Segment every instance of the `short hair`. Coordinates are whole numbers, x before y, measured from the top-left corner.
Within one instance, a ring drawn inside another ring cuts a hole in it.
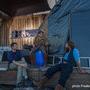
[[[44,32],[40,30],[39,32],[38,30],[38,34],[44,33]]]
[[[73,41],[68,41],[67,43],[71,48],[72,50],[75,46],[75,45]]]
[[[12,47],[16,44],[17,45],[16,41],[15,43],[14,41],[12,44],[11,42],[11,47]]]

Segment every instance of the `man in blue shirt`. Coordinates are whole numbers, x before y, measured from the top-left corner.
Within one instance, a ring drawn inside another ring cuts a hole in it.
[[[42,88],[44,84],[45,82],[46,84],[46,81],[52,77],[56,72],[60,71],[61,73],[59,81],[58,79],[58,84],[56,86],[55,90],[62,90],[65,85],[66,82],[70,76],[73,71],[73,66],[77,66],[78,67],[78,71],[82,73],[85,73],[81,70],[80,65],[80,57],[78,49],[76,49],[73,42],[72,41],[68,41],[65,46],[65,52],[63,60],[63,62],[54,66],[53,66],[46,71],[46,72],[40,81],[41,82],[36,83],[38,82],[34,82],[34,84],[38,86],[40,88]]]
[[[27,75],[26,69],[25,68],[27,65],[20,50],[17,50],[17,43],[13,43],[12,42],[11,47],[12,50],[7,53],[7,57],[9,64],[9,68],[12,69],[17,68],[17,84],[20,83],[20,82],[22,79],[23,76],[26,80],[28,78]]]

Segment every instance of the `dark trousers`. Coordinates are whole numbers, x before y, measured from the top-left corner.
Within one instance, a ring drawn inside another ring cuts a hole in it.
[[[53,66],[46,71],[45,75],[49,80],[56,72],[60,71],[61,73],[60,77],[58,81],[58,85],[59,84],[64,87],[66,82],[70,76],[70,74],[71,74],[73,70],[73,66],[69,63],[63,64],[65,63],[60,63],[62,64],[58,64],[54,66]]]

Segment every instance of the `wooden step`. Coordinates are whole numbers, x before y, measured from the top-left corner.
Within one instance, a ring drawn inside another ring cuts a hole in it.
[[[29,87],[27,88],[16,88],[13,90],[39,90],[37,88]],[[43,89],[41,90],[53,90],[55,89],[45,88]]]
[[[35,90],[35,89],[31,87],[24,88],[20,87],[22,88],[14,88],[14,90]]]

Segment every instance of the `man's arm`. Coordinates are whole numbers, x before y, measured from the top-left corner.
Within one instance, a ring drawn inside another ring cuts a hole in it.
[[[22,65],[20,64],[14,60],[13,60],[12,64],[13,63],[18,66]]]
[[[27,68],[27,64],[25,63],[20,63],[14,60],[13,59],[13,63],[18,66],[20,66],[26,68]],[[25,62],[25,59],[23,58],[20,59],[22,60],[20,61]]]

